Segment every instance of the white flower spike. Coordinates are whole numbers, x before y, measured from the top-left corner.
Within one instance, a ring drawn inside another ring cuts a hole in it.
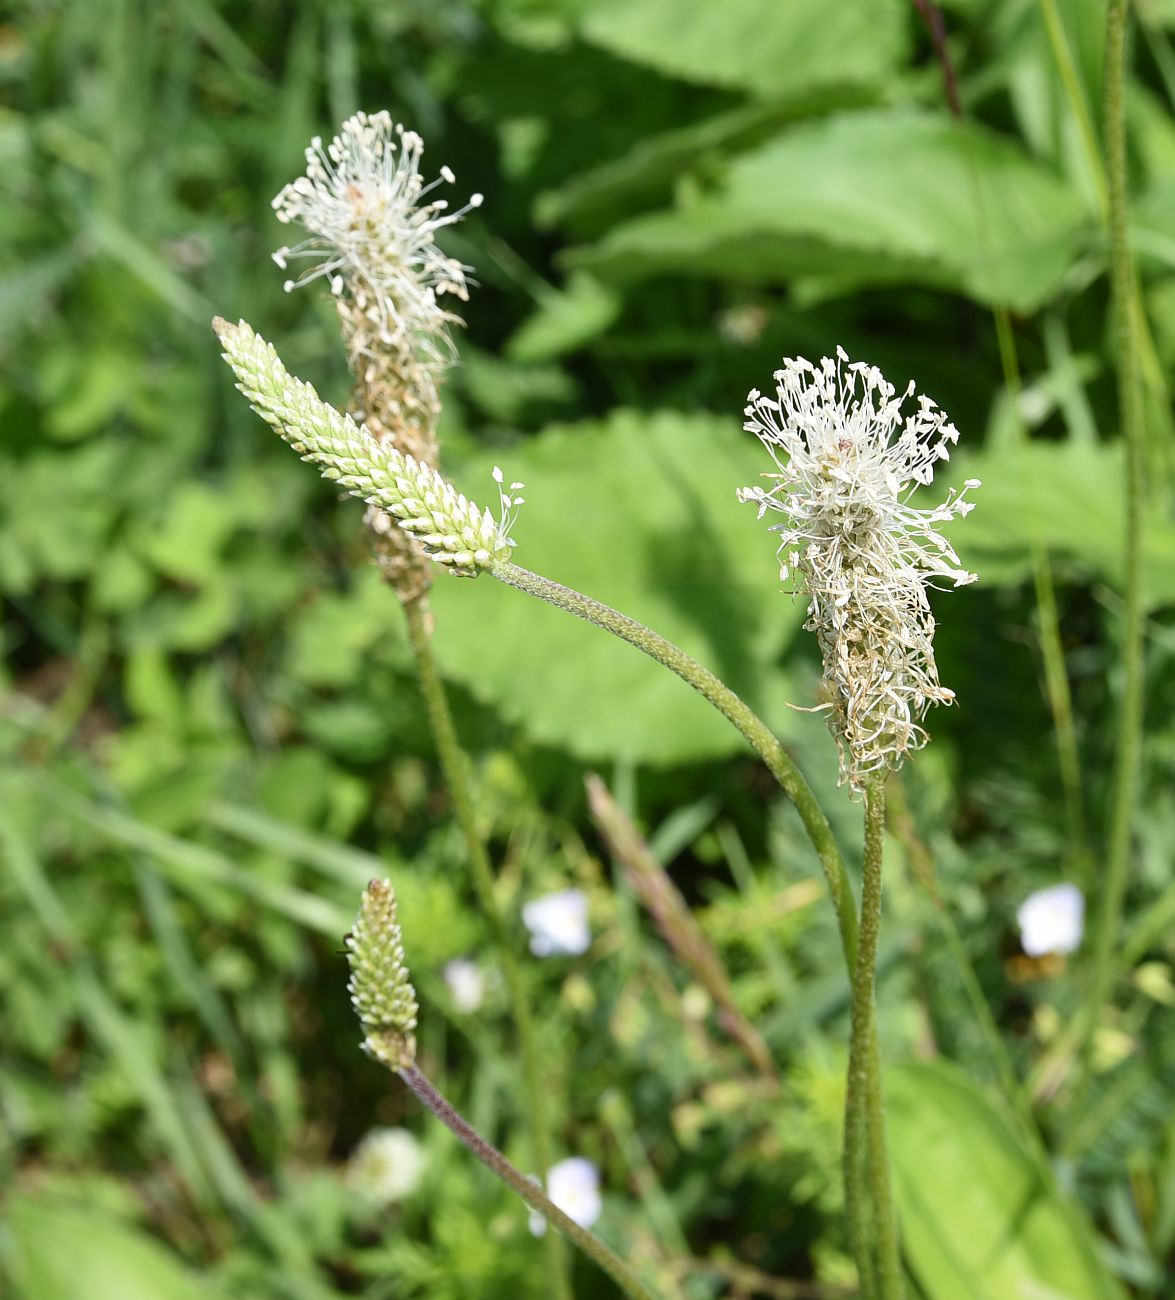
[[[312,266],[285,284],[287,291],[326,276],[335,295],[348,288],[372,323],[387,335],[407,339],[441,370],[449,361],[448,325],[456,319],[437,303],[444,293],[467,300],[466,268],[436,247],[435,234],[483,203],[476,193],[465,206],[450,212],[446,199],[428,197],[441,181],[426,184],[419,170],[424,142],[383,111],[370,115],[361,112],[348,119],[327,146],[316,136],[306,151],[306,173],[282,189],[272,203],[280,221],[301,223],[311,236],[296,246],[279,249],[273,259],[283,269],[292,260],[308,259]],[[453,171],[442,166],[440,179],[453,184]]]
[[[918,396],[909,414],[901,410],[915,390],[912,383],[900,397],[877,368],[850,361],[841,348],[836,359],[824,358],[818,368],[803,358],[786,359],[775,375],[775,394],[749,393],[744,428],[758,436],[776,463],[773,488],[741,488],[738,499],[756,503],[761,518],[768,510],[782,512],[785,521],[772,528],[780,533],[781,578],[795,570],[809,599],[807,628],[817,634],[822,656],[829,723],[840,753],[842,780],[859,790],[871,773],[899,766],[905,754],[924,745],[929,737],[920,724],[930,704],[953,702],[954,694],[939,683],[933,648],[934,621],[925,590],[941,579],[956,587],[975,581],[936,526],[973,509],[966,492],[981,485],[974,479],[935,508],[918,508],[908,504],[913,490],[932,481],[935,463],[947,459],[959,433],[929,398]]]
[[[242,321],[234,325],[218,317],[213,323],[239,387],[257,413],[306,460],[316,464],[324,476],[389,515],[400,528],[420,542],[426,553],[453,573],[470,577],[510,558],[513,542],[508,533],[520,501],[505,496],[501,520],[463,496],[436,471],[386,442],[377,441],[366,428],[322,401],[313,388],[288,373],[273,347]]]

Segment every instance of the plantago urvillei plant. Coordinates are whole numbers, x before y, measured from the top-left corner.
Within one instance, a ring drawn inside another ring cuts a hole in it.
[[[903,1289],[891,1192],[875,1023],[875,972],[881,910],[881,873],[885,819],[884,774],[929,739],[921,722],[932,703],[951,703],[955,695],[939,682],[933,647],[934,621],[926,591],[939,580],[957,587],[975,581],[937,527],[973,509],[965,494],[980,483],[968,479],[962,492],[927,510],[909,504],[914,490],[932,482],[935,464],[947,459],[959,433],[933,401],[923,395],[903,414],[913,383],[900,395],[876,367],[852,362],[838,347],[836,360],[825,357],[817,367],[802,358],[786,359],[775,375],[775,396],[750,391],[744,428],[759,437],[774,461],[773,488],[743,487],[738,498],[785,517],[773,530],[780,533],[781,579],[795,571],[809,600],[806,628],[815,633],[821,652],[829,725],[838,749],[842,781],[865,796],[865,846],[859,941],[852,969],[853,997],[845,1124],[846,1211],[865,1296],[898,1300]]]
[[[461,321],[445,302],[468,299],[466,267],[439,249],[436,235],[483,202],[478,193],[456,211],[433,192],[456,179],[447,167],[429,184],[421,176],[422,139],[384,113],[360,114],[350,117],[327,146],[317,136],[306,151],[306,171],[273,199],[278,219],[304,226],[308,238],[273,255],[280,267],[301,259],[310,265],[286,290],[325,278],[334,298],[353,380],[352,421],[318,404],[334,442],[304,451],[349,490],[374,485],[365,519],[380,572],[400,602],[441,767],[467,847],[473,883],[490,926],[512,1002],[528,1096],[528,1117],[537,1165],[550,1164],[545,1098],[528,1000],[511,941],[493,893],[493,869],[476,818],[467,762],[458,738],[432,647],[433,622],[426,603],[437,558],[453,573],[474,576],[509,544],[509,519],[522,500],[498,478],[502,515],[497,519],[471,505],[439,477],[438,425],[444,372],[456,357],[450,330]],[[561,1242],[551,1235],[546,1245],[555,1300],[571,1300]],[[277,361],[265,344],[258,343],[263,369]],[[304,389],[291,391],[313,405]]]
[[[369,1055],[397,1074],[428,1109],[442,1121],[477,1158],[523,1198],[530,1208],[592,1258],[632,1300],[651,1300],[650,1294],[629,1267],[594,1234],[554,1204],[536,1182],[524,1176],[503,1154],[476,1132],[442,1096],[417,1064],[415,1035],[418,1007],[406,962],[394,891],[390,881],[373,880],[365,891],[353,929],[345,941],[352,974],[347,987],[365,1035],[362,1047]]]
[[[827,818],[796,765],[770,729],[728,686],[666,639],[618,610],[512,563],[512,528],[521,499],[496,470],[501,508],[497,516],[470,503],[435,469],[435,442],[423,451],[391,435],[397,419],[376,414],[372,428],[334,410],[284,368],[273,348],[245,325],[215,324],[240,387],[260,415],[328,478],[369,503],[376,532],[413,541],[412,557],[468,577],[484,573],[613,633],[679,675],[730,720],[763,759],[797,809],[828,881],[854,992],[844,1162],[850,1231],[866,1297],[895,1300],[903,1290],[888,1172],[873,1005],[884,819],[883,773],[927,740],[922,721],[929,704],[954,698],[938,681],[927,587],[945,579],[957,586],[973,580],[935,526],[972,508],[960,494],[927,511],[908,504],[912,489],[927,482],[958,434],[928,398],[903,417],[903,401],[875,368],[839,361],[784,363],[775,398],[751,393],[747,426],[768,446],[776,465],[774,488],[743,488],[740,497],[781,513],[786,565],[801,574],[810,601],[808,626],[818,635],[843,779],[865,796],[865,866],[860,925],[847,871]],[[356,118],[326,152],[313,144],[308,173],[279,201],[279,210],[306,223],[319,237],[297,250],[319,258],[309,277],[331,275],[363,409],[374,410],[378,349],[363,343],[388,303],[418,314],[375,336],[388,349],[382,374],[393,387],[436,378],[447,315],[434,313],[436,291],[464,292],[463,268],[433,258],[432,230],[448,221],[434,203],[415,210],[416,272],[435,278],[415,297],[387,268],[383,278],[355,269],[370,262],[376,227],[403,196],[421,197],[417,146],[404,134],[396,163],[386,121]],[[405,585],[391,578],[404,607],[422,686],[458,816],[469,844],[475,879],[513,991],[534,1116],[540,1115],[542,1100],[527,1006],[492,888],[492,873],[476,825],[463,764],[430,645],[431,629],[422,609],[428,583]],[[493,1153],[435,1093],[406,1053],[407,1031],[400,1030],[377,1052],[476,1153],[516,1187]],[[401,353],[414,339],[425,348],[417,377]],[[535,1123],[539,1167],[549,1167],[541,1152],[542,1123]],[[556,1261],[557,1294],[568,1294]],[[532,1183],[519,1192],[531,1201]]]

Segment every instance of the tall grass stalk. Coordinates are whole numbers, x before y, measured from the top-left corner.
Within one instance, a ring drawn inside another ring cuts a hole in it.
[[[1143,530],[1144,423],[1135,310],[1136,286],[1129,239],[1125,88],[1128,12],[1126,0],[1108,0],[1103,107],[1110,228],[1111,274],[1115,352],[1118,375],[1120,428],[1126,455],[1125,609],[1122,642],[1123,687],[1119,707],[1116,765],[1109,824],[1106,872],[1096,922],[1091,981],[1082,1036],[1083,1077],[1088,1075],[1090,1043],[1111,992],[1114,953],[1120,930],[1139,786],[1143,708],[1143,623],[1141,565]]]
[[[532,1159],[544,1178],[552,1163],[547,1097],[536,1040],[535,1024],[525,983],[494,889],[494,875],[473,803],[467,760],[458,739],[447,697],[434,654],[426,598],[402,602],[417,673],[444,778],[467,849],[473,882],[481,909],[488,921],[510,998],[522,1063]],[[544,1239],[554,1296],[561,1300],[571,1300],[568,1263],[560,1236],[550,1233]]]

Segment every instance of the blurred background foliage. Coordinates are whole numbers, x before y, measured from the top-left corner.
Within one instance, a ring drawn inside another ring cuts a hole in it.
[[[986,484],[955,540],[981,584],[941,604],[940,668],[960,704],[933,717],[934,743],[907,772],[892,830],[881,995],[897,1172],[912,1273],[925,1300],[1170,1296],[1175,1224],[1173,958],[1175,474],[1168,388],[1175,347],[1175,4],[1137,0],[1129,138],[1149,420],[1148,727],[1143,808],[1115,1009],[1099,1030],[1093,1082],[1078,1088],[1065,1033],[1087,983],[1082,956],[1031,961],[1018,950],[1014,909],[1031,889],[1072,878],[1096,898],[1118,674],[1123,475],[1111,368],[1099,116],[1103,6],[1088,0],[950,0],[942,10],[958,87],[949,87],[917,7],[902,0],[348,0],[16,0],[0,18],[0,582],[3,592],[0,944],[0,1277],[24,1300],[136,1297],[543,1296],[542,1256],[522,1211],[357,1050],[339,942],[370,875],[394,877],[422,1003],[421,1055],[445,1091],[527,1168],[517,1063],[501,988],[464,1014],[440,975],[450,958],[492,961],[436,769],[395,603],[369,563],[355,502],[340,499],[252,417],[232,389],[207,324],[214,313],[248,317],[325,396],[344,404],[349,383],[330,305],[313,289],[286,296],[268,253],[285,239],[269,200],[302,166],[302,148],[358,108],[386,108],[426,137],[425,165],[488,197],[447,242],[477,273],[442,424],[445,468],[475,497],[497,461],[528,485],[519,561],[621,607],[678,641],[740,689],[792,744],[853,851],[860,811],[836,790],[833,751],[820,719],[786,707],[811,702],[819,669],[796,603],[780,592],[771,536],[733,496],[766,466],[739,413],[786,353],[818,357],[838,345],[935,397],[964,434],[951,470]],[[530,961],[560,1153],[589,1156],[604,1173],[603,1233],[674,1297],[842,1295],[853,1277],[839,1220],[839,1135],[847,998],[831,914],[797,823],[733,733],[678,681],[599,633],[491,583],[439,582],[437,644],[473,758],[504,909],[572,885],[589,895],[594,943],[587,956]],[[753,1074],[605,851],[583,801],[587,771],[600,770],[689,900],[780,1067],[777,1081]],[[1064,789],[1041,660],[1033,556],[1050,564],[1082,768]],[[402,1124],[420,1134],[428,1164],[420,1187],[389,1208],[358,1189],[351,1155],[370,1128]],[[576,1293],[607,1296],[609,1284],[581,1263]]]

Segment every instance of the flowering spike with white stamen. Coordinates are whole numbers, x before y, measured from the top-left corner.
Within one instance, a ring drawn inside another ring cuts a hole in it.
[[[785,521],[772,527],[780,534],[781,578],[795,569],[809,598],[807,628],[818,634],[830,727],[838,745],[843,780],[860,790],[871,773],[899,766],[905,754],[929,739],[921,723],[931,703],[950,703],[955,696],[939,682],[933,647],[934,622],[926,592],[939,578],[956,587],[975,581],[936,526],[972,510],[965,493],[981,485],[972,478],[935,508],[918,508],[909,503],[916,487],[931,483],[936,463],[947,458],[959,432],[928,397],[918,396],[910,412],[902,414],[914,384],[899,396],[877,368],[852,362],[840,348],[836,359],[824,358],[818,368],[803,358],[786,359],[775,375],[775,394],[749,393],[744,428],[758,436],[775,461],[774,486],[741,488],[738,499],[756,503],[760,518],[769,511],[782,513]]]

